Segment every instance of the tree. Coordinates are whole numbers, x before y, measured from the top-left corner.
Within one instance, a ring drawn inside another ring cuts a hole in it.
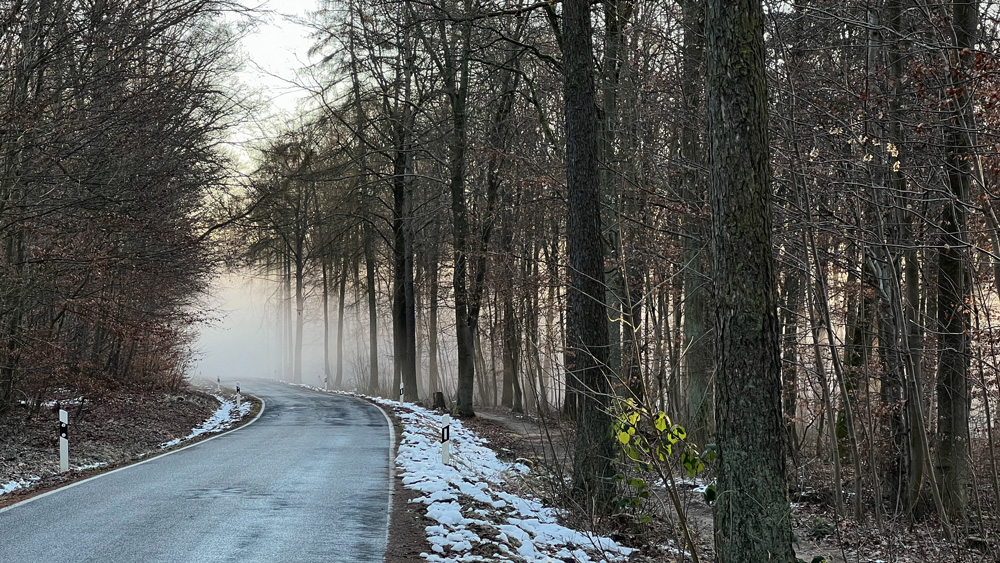
[[[608,325],[606,321],[603,252],[601,233],[600,192],[597,155],[597,122],[594,87],[591,14],[589,0],[570,0],[563,3],[564,98],[566,133],[567,231],[568,282],[566,314],[566,376],[576,380],[577,396],[577,427],[573,479],[575,489],[604,510],[611,501],[612,452],[611,423],[608,412],[610,388],[607,370],[608,350]]]
[[[784,423],[782,419],[781,380],[775,261],[772,252],[772,202],[767,121],[767,106],[763,36],[764,18],[760,0],[733,2],[709,0],[706,8],[708,129],[710,156],[717,346],[716,351],[717,373],[716,406],[718,456],[718,498],[715,509],[715,547],[719,562],[728,563],[747,561],[794,562],[786,487]]]

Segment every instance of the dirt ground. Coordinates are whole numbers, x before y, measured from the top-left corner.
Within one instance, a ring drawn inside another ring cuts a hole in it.
[[[0,497],[0,508],[30,496],[163,451],[159,445],[170,440],[186,436],[209,417],[218,408],[219,402],[211,395],[193,387],[174,392],[144,392],[136,390],[121,390],[103,393],[100,397],[80,399],[80,395],[69,390],[57,390],[38,405],[20,404],[12,414],[0,420],[0,484],[15,480],[42,477],[31,486],[15,490]],[[97,467],[60,474],[58,470],[58,411],[62,407],[69,415],[70,462],[71,469],[101,464]]]
[[[792,492],[791,515],[796,557],[806,563],[882,563],[953,562],[1000,563],[1000,545],[995,537],[981,538],[976,528],[958,543],[950,543],[941,538],[935,521],[914,524],[886,519],[876,523],[871,516],[859,522],[849,517],[838,520],[829,499],[829,491],[823,491],[822,486],[810,487],[808,482],[827,483],[831,480],[821,469],[814,469],[797,491]],[[462,422],[488,441],[507,460],[526,459],[534,463],[537,473],[566,477],[571,474],[574,432],[571,425],[538,419],[497,409],[477,410],[477,418]],[[652,497],[640,510],[654,516],[653,522],[641,525],[630,523],[627,518],[614,521],[592,522],[572,508],[567,509],[569,524],[584,530],[591,529],[610,536],[621,543],[641,549],[631,561],[691,561],[690,556],[679,557],[675,546],[684,543],[678,531],[676,512],[662,487],[654,488]],[[689,525],[694,534],[701,561],[713,561],[713,512],[694,482],[680,479],[678,492]],[[537,496],[549,495],[554,503],[568,506],[559,491],[543,490]],[[710,472],[705,476],[709,482],[713,479]],[[558,477],[550,481],[566,483]]]

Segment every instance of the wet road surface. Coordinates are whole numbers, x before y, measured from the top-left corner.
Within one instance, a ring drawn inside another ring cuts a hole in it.
[[[390,428],[380,409],[363,401],[278,384],[250,381],[242,389],[265,399],[266,407],[259,420],[245,428],[177,452],[0,511],[0,562],[353,562],[382,562],[385,548],[391,487],[390,470]]]

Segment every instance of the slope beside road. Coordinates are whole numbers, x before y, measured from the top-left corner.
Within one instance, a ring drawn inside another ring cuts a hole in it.
[[[267,405],[259,420],[250,426],[153,460],[117,471],[0,511],[0,561],[154,562],[158,561],[225,562],[372,562],[383,560],[389,516],[391,432],[387,419],[377,407],[351,397],[333,396],[273,383],[252,382],[243,389],[262,398]]]

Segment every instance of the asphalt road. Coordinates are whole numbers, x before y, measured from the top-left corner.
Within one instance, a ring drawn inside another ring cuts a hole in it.
[[[247,427],[157,459],[91,480],[0,512],[0,562],[200,562],[374,562],[384,560],[390,496],[390,428],[380,409],[363,401],[270,383],[245,382],[243,390],[264,398],[267,407],[258,421]]]

